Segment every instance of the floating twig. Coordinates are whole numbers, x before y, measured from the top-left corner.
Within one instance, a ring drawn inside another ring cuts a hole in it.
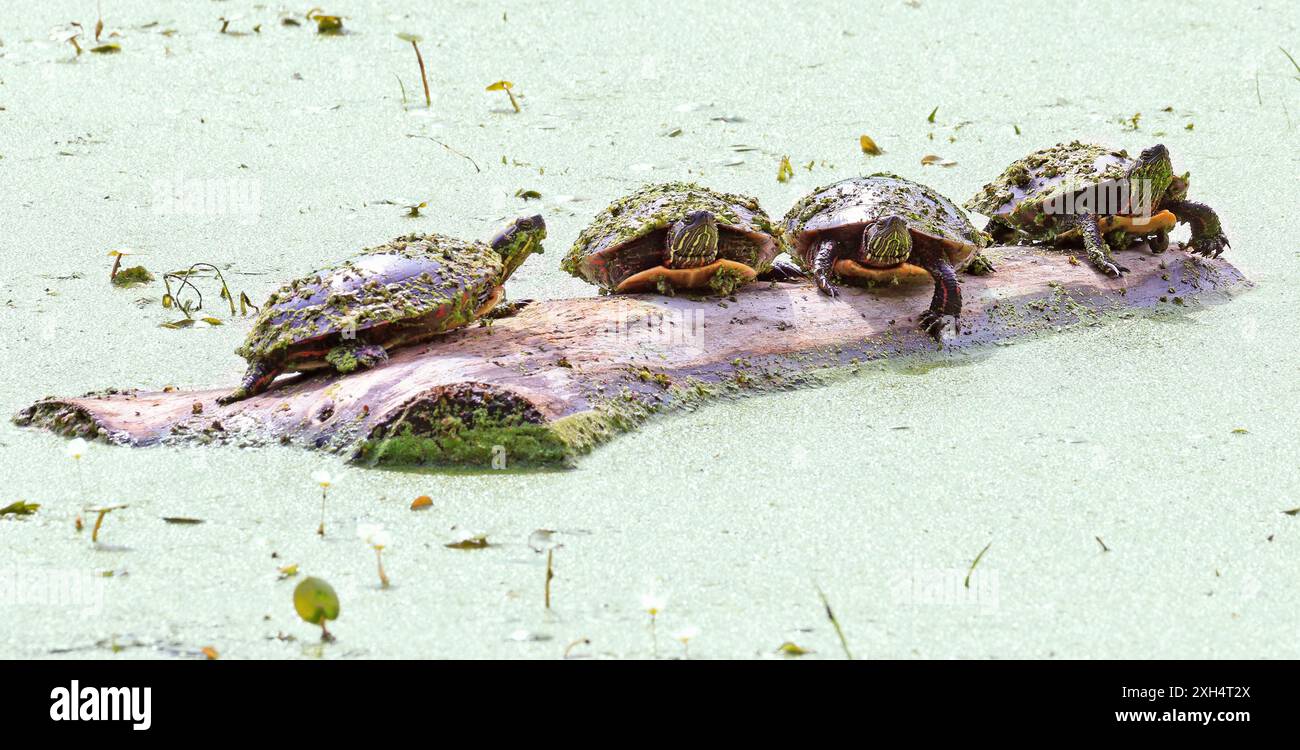
[[[835,615],[829,602],[823,591],[815,583],[814,586],[823,605],[827,618],[831,623],[837,635],[842,648],[848,660],[854,660],[846,638],[839,622]]]
[[[465,159],[471,163],[477,172],[482,171],[476,161],[467,155],[430,136],[419,134],[410,134],[406,134],[408,138],[423,138],[434,142],[450,152]]]

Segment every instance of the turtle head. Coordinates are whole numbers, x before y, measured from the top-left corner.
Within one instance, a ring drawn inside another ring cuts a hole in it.
[[[546,225],[541,215],[534,215],[516,219],[495,235],[490,244],[493,249],[500,254],[505,270],[503,280],[511,275],[527,258],[532,252],[543,253],[542,241],[546,236]]]
[[[687,214],[684,218],[673,223],[668,229],[664,259],[665,265],[671,268],[686,268],[707,265],[716,259],[719,235],[716,217],[709,211],[700,210]]]
[[[1135,214],[1148,213],[1158,204],[1170,187],[1173,180],[1172,165],[1168,149],[1162,144],[1157,144],[1142,151],[1129,171],[1130,211]]]
[[[893,265],[904,262],[911,253],[911,237],[906,220],[896,215],[889,215],[870,224],[863,230],[860,254],[861,260],[870,265],[881,266]]]

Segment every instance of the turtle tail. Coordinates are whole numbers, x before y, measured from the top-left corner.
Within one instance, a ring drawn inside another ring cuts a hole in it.
[[[264,392],[281,372],[279,367],[264,361],[253,361],[249,366],[243,378],[239,387],[229,394],[218,398],[217,402],[223,405],[235,402]]]

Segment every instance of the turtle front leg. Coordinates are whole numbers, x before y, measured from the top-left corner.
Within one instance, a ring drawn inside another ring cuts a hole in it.
[[[930,306],[920,317],[920,327],[937,340],[941,340],[945,315],[952,315],[955,319],[960,317],[962,306],[961,288],[957,280],[955,269],[942,251],[921,252],[914,249],[911,260],[926,269],[932,276],[935,282],[935,290]]]
[[[1153,236],[1148,239],[1148,246],[1152,254],[1160,254],[1165,252],[1169,245],[1169,240],[1168,231],[1163,229],[1157,231]]]
[[[335,346],[326,354],[325,358],[340,374],[347,374],[360,369],[367,369],[388,360],[388,354],[382,346],[354,341],[350,341]]]
[[[839,292],[832,280],[833,267],[838,255],[838,250],[836,244],[833,240],[826,239],[821,241],[813,259],[813,278],[821,292],[831,297],[837,297]]]
[[[231,393],[217,399],[217,403],[223,405],[233,403],[264,392],[281,372],[279,367],[264,361],[253,361],[248,367],[239,387]]]
[[[1222,230],[1221,222],[1214,211],[1204,204],[1183,200],[1171,200],[1165,202],[1162,207],[1173,212],[1179,222],[1186,223],[1191,227],[1191,236],[1188,246],[1192,252],[1209,257],[1218,257],[1230,244]]]
[[[1079,214],[1074,217],[1074,225],[1079,229],[1089,261],[1102,272],[1109,276],[1118,278],[1130,269],[1115,263],[1100,229],[1097,217],[1092,214]]]

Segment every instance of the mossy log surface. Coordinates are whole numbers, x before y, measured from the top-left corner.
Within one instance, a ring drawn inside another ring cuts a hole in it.
[[[845,289],[838,299],[825,298],[809,283],[753,283],[727,300],[637,295],[537,301],[511,317],[448,334],[431,343],[398,351],[381,367],[344,376],[321,374],[283,378],[267,393],[223,407],[215,401],[232,387],[186,392],[111,392],[42,400],[17,414],[16,422],[125,445],[213,443],[252,446],[281,442],[344,453],[357,463],[388,466],[559,467],[656,413],[695,408],[713,399],[821,383],[872,361],[959,356],[995,342],[1097,322],[1117,313],[1180,309],[1223,301],[1251,285],[1228,261],[1197,258],[1174,248],[1158,256],[1139,248],[1116,254],[1132,271],[1122,279],[1109,279],[1065,253],[1009,246],[987,252],[998,272],[987,276],[962,276],[965,309],[959,329],[947,328],[942,346],[917,331],[915,320],[930,301],[931,285]]]

